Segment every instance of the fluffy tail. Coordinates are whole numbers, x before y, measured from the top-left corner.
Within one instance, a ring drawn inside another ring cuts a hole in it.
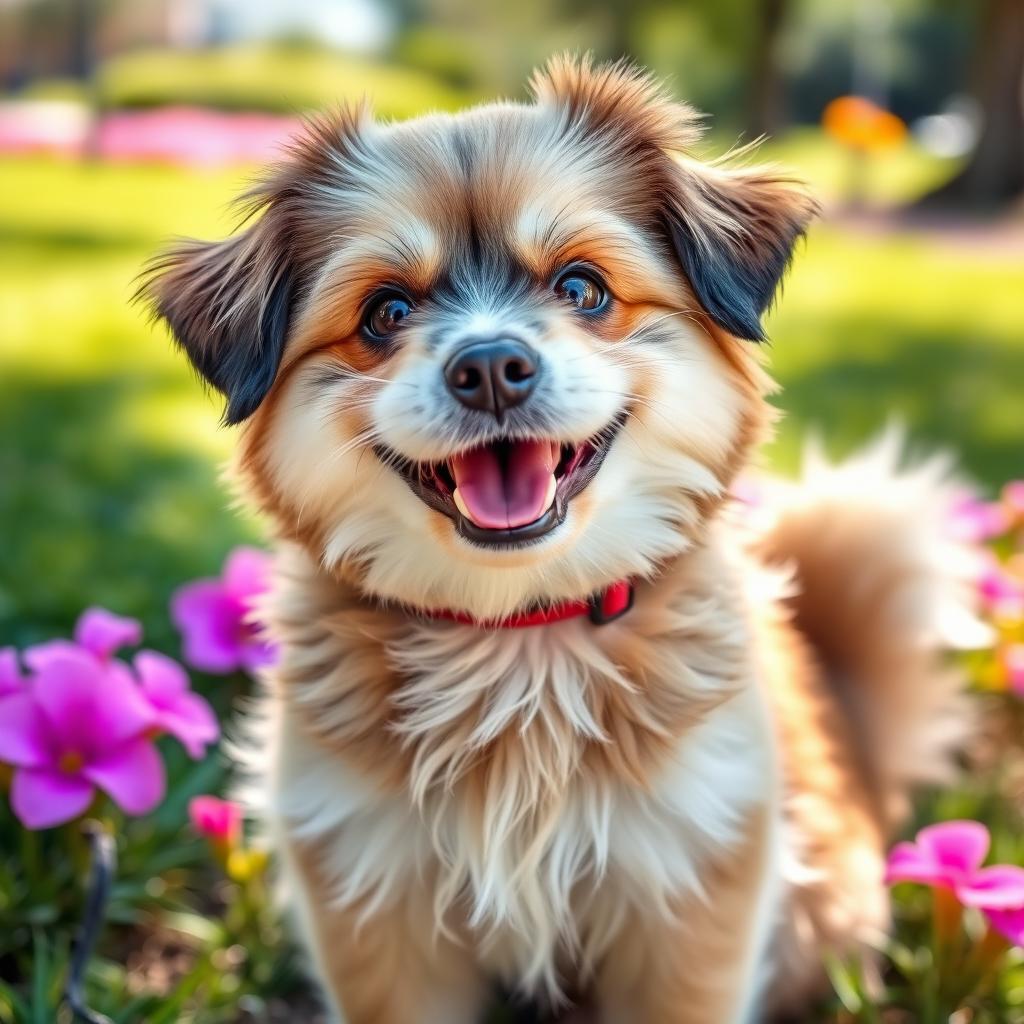
[[[892,429],[870,447],[838,465],[829,465],[816,445],[809,447],[801,481],[769,488],[759,546],[769,561],[791,569],[795,586],[791,602],[796,625],[811,642],[850,718],[861,757],[891,825],[905,813],[912,786],[944,781],[952,771],[954,751],[966,740],[972,722],[961,675],[943,650],[985,646],[989,632],[973,613],[976,555],[950,539],[945,530],[946,513],[955,493],[946,458],[938,457],[902,470],[903,436]]]

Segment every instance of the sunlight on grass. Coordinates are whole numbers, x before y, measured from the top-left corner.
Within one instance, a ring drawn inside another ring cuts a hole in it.
[[[801,438],[808,426],[817,428],[837,451],[850,448],[894,417],[905,422],[920,445],[942,444],[962,456],[966,470],[991,485],[1021,472],[1019,380],[1024,379],[1024,337],[1020,329],[1020,295],[1024,293],[1024,266],[1001,251],[967,243],[954,236],[883,236],[830,223],[816,226],[796,260],[777,309],[769,320],[774,371],[786,390],[778,402],[788,413],[773,453],[780,464],[794,467]]]

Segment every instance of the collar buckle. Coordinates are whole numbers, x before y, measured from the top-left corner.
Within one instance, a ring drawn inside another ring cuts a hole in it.
[[[606,625],[622,617],[630,611],[634,605],[635,591],[632,583],[626,579],[613,584],[605,590],[591,596],[587,601],[589,619],[596,626]]]

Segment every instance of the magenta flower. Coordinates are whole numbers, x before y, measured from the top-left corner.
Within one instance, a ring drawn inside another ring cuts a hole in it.
[[[108,662],[120,647],[139,644],[142,638],[142,625],[137,620],[120,616],[100,607],[90,607],[82,613],[76,623],[72,640],[57,639],[27,648],[24,653],[26,664],[35,671],[41,670],[51,659],[71,653],[87,652],[100,662]]]
[[[1019,944],[1024,937],[1024,868],[1011,865],[982,866],[990,845],[989,832],[983,824],[972,821],[949,821],[924,828],[917,834],[916,842],[901,842],[890,852],[885,878],[887,883],[912,882],[951,890],[963,906],[976,908],[984,912],[991,925],[1012,943]]]
[[[1024,618],[1024,582],[1008,571],[994,556],[986,552],[985,566],[978,581],[978,590],[981,598],[986,607],[1002,618],[1013,620]]]
[[[0,699],[22,692],[23,682],[16,650],[12,647],[0,648]]]
[[[135,657],[133,662],[142,690],[153,710],[155,728],[175,737],[194,760],[204,756],[206,746],[218,740],[220,729],[213,711],[204,699],[191,691],[189,678],[183,668],[175,661],[157,652],[144,650]]]
[[[275,657],[275,648],[265,639],[261,626],[253,618],[255,600],[269,589],[270,556],[254,548],[239,547],[229,555],[219,579],[200,579],[179,588],[171,599],[171,617],[183,636],[183,658],[194,667],[211,673],[226,674],[240,668],[251,671],[271,663]]]
[[[63,823],[85,812],[99,787],[130,815],[144,814],[157,805],[164,794],[164,767],[149,734],[155,723],[155,713],[126,668],[117,661],[104,665],[85,651],[69,651],[47,658],[23,693],[5,699],[0,724],[0,759],[16,767],[11,788],[11,806],[25,827],[38,830]]]
[[[201,835],[215,843],[227,847],[236,846],[241,836],[242,818],[242,809],[238,803],[206,795],[193,798],[188,805],[189,816],[194,829]]]
[[[948,530],[955,539],[969,543],[980,543],[1000,536],[1008,530],[1011,524],[1006,508],[998,502],[985,502],[971,492],[965,492],[955,500],[949,511],[948,520]]]
[[[1024,947],[1024,907],[1010,910],[986,910],[986,916],[992,928],[1004,937],[1007,941],[1016,946]]]

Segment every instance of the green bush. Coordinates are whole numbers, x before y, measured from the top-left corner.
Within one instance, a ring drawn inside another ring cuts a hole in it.
[[[305,47],[240,46],[201,51],[144,50],[115,58],[104,65],[98,75],[97,96],[105,107],[151,107],[170,104],[200,105],[230,110],[258,110],[282,113],[294,113],[337,106],[343,102],[370,98],[378,115],[389,118],[404,118],[427,109],[454,110],[466,101],[463,93],[418,70],[380,65],[364,58]]]

